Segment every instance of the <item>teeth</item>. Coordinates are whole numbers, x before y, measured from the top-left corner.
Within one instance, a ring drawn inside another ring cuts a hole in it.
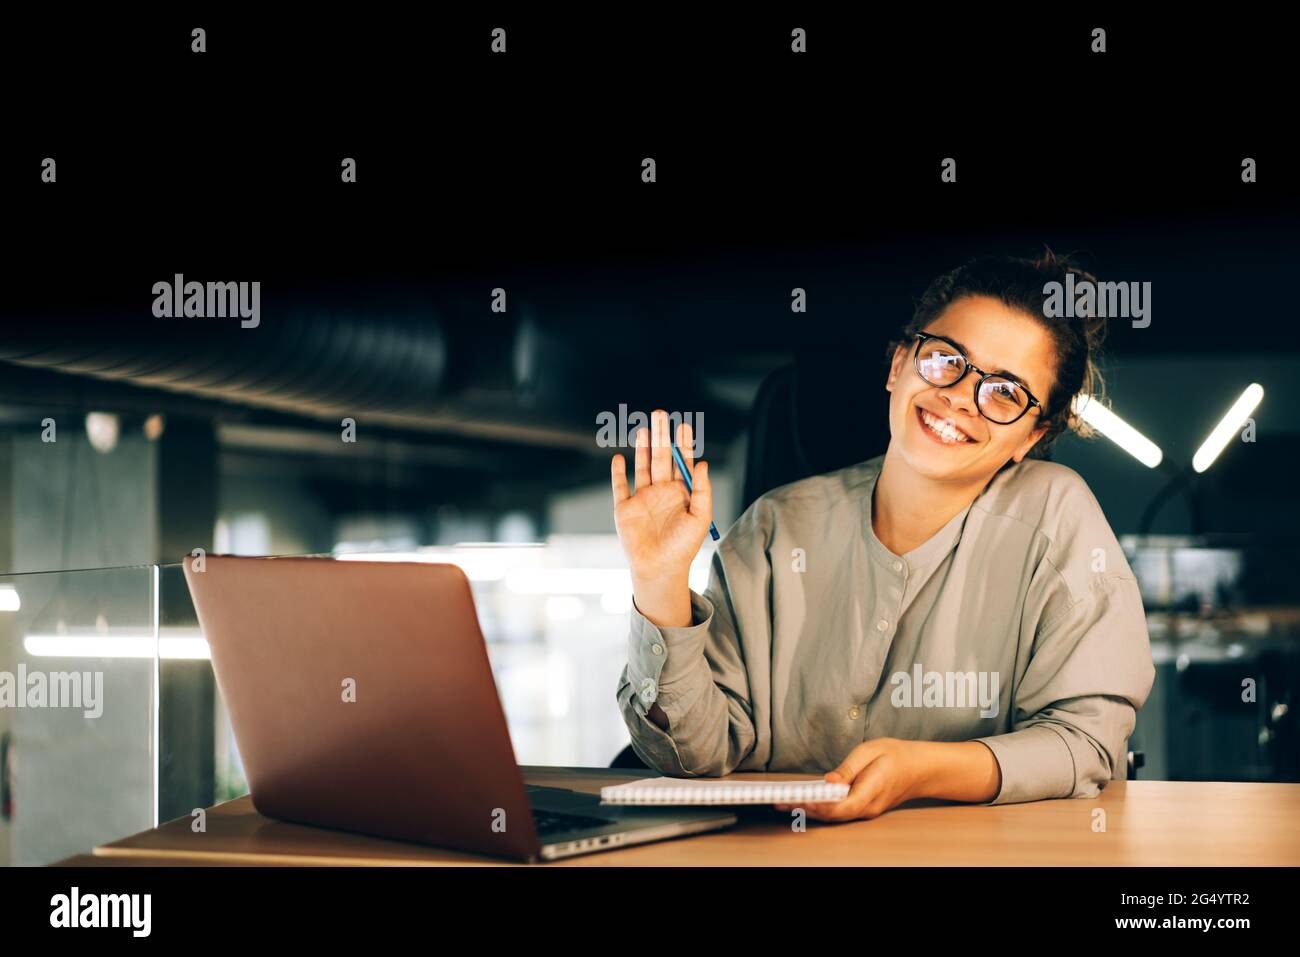
[[[969,441],[967,437],[946,420],[942,420],[924,410],[921,410],[922,419],[930,428],[946,440],[952,442],[964,442]]]

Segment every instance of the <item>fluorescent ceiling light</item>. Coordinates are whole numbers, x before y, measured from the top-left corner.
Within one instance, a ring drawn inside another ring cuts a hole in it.
[[[603,594],[609,592],[632,592],[630,572],[626,569],[563,567],[550,568],[540,567],[513,567],[505,573],[505,583],[508,590],[517,594]]]
[[[1163,453],[1157,445],[1100,403],[1081,395],[1075,397],[1072,404],[1073,410],[1087,423],[1149,468],[1155,468],[1162,461]]]
[[[1264,393],[1263,387],[1256,383],[1251,383],[1244,391],[1205,440],[1193,457],[1193,469],[1198,473],[1205,472],[1217,458],[1233,435],[1238,431],[1262,400]]]
[[[471,581],[478,582],[500,581],[510,569],[521,564],[536,563],[544,555],[545,549],[531,544],[474,544],[445,547],[423,547],[414,551],[335,551],[334,556],[337,560],[440,563],[454,564],[460,567]]]
[[[156,656],[167,659],[207,660],[211,658],[208,644],[201,634],[163,636],[157,640],[150,634],[88,634],[34,634],[24,637],[24,648],[27,654],[38,657],[105,658],[136,658],[151,659]]]

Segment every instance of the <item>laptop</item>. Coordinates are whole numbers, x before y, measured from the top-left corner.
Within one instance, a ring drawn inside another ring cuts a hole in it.
[[[714,830],[736,823],[736,815],[715,808],[603,806],[598,795],[563,788],[527,786],[517,764],[466,575],[453,564],[341,561],[325,558],[258,558],[206,556],[196,571],[194,558],[185,559],[184,571],[244,766],[254,808],[267,817],[532,862],[543,861]]]

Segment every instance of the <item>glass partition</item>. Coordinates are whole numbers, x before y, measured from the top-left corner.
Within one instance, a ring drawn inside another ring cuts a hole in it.
[[[0,576],[0,865],[42,865],[76,854],[88,853],[94,846],[153,826],[156,822],[157,607],[155,566],[130,567]]]

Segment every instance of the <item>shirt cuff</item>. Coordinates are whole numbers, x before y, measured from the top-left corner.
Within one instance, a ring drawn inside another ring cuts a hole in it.
[[[1048,724],[1037,724],[1009,733],[973,739],[989,747],[998,762],[1001,775],[1001,786],[998,795],[986,804],[992,805],[1071,797],[1076,789],[1077,775],[1074,755],[1062,734]]]
[[[714,610],[708,599],[691,590],[692,626],[659,628],[643,616],[633,602],[629,639],[627,672],[635,696],[644,710],[659,699],[663,709],[671,701],[674,683],[692,672],[703,657],[703,652]]]
[[[635,692],[629,698],[627,707],[635,716],[635,726],[628,725],[633,752],[649,767],[671,776],[687,776],[686,770],[676,743],[672,736],[652,720],[647,713],[648,709],[642,702]]]

